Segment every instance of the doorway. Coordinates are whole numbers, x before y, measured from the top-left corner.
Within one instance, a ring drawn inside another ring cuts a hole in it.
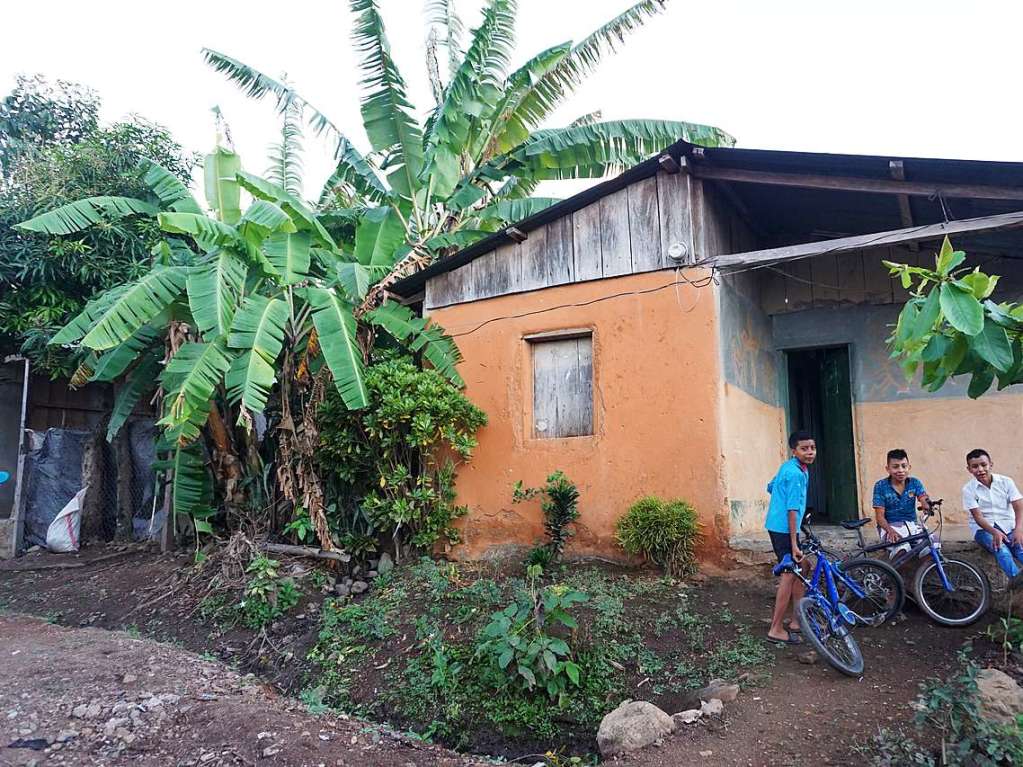
[[[807,502],[807,508],[818,523],[834,524],[859,517],[853,426],[849,350],[846,346],[787,351],[790,430],[806,429],[815,437],[818,451],[815,463],[810,472]]]

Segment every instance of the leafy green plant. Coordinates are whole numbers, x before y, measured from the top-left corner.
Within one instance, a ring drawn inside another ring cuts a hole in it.
[[[477,443],[475,434],[486,422],[486,415],[471,403],[457,388],[435,370],[419,368],[410,357],[385,353],[366,370],[367,407],[356,414],[348,409],[339,396],[329,395],[319,411],[320,437],[318,460],[336,504],[329,518],[339,526],[341,536],[375,535],[410,540],[413,545],[426,548],[438,541],[457,542],[460,538],[453,522],[466,511],[454,503],[455,459],[468,460]],[[347,545],[357,544],[358,538],[346,538]]]
[[[565,640],[550,633],[550,627],[560,625],[571,630],[579,625],[570,613],[572,607],[588,600],[587,595],[563,586],[539,587],[540,568],[535,565],[529,568],[527,590],[521,597],[501,611],[494,613],[477,646],[477,656],[488,659],[493,669],[498,672],[499,686],[509,684],[531,690],[538,688],[545,691],[551,699],[560,700],[570,685],[579,686],[581,667],[572,660],[572,650]]]
[[[560,471],[556,471],[547,478],[546,486],[539,488],[524,488],[521,480],[517,482],[513,490],[513,502],[523,502],[541,496],[541,508],[544,519],[544,528],[549,540],[545,545],[534,548],[527,559],[527,567],[535,565],[545,569],[560,559],[567,542],[573,533],[568,526],[579,518],[578,501],[579,495],[578,488]]]
[[[694,508],[685,501],[675,500],[666,502],[654,497],[645,497],[634,503],[623,517],[619,519],[616,528],[618,542],[630,555],[640,555],[658,564],[672,575],[683,576],[692,574],[696,570],[695,545],[699,536],[699,525]]]
[[[315,536],[315,529],[309,515],[307,510],[301,507],[297,507],[294,515],[292,521],[287,524],[284,529],[284,533],[293,535],[298,542],[302,543],[313,540]]]
[[[947,236],[935,260],[934,268],[883,262],[911,294],[900,314],[893,333],[887,340],[895,358],[899,361],[908,380],[920,373],[920,385],[929,391],[938,391],[949,380],[962,375],[971,375],[968,392],[971,398],[981,397],[996,381],[998,390],[1023,381],[1023,304],[1015,302],[995,302],[991,298],[999,280],[998,276],[985,274],[979,268],[962,267],[968,254],[954,249]]]
[[[279,574],[279,562],[264,556],[258,556],[253,559],[246,568],[246,572],[249,576],[243,600],[237,605],[243,624],[252,629],[261,629],[286,612],[298,602],[300,595],[292,578],[282,578]]]

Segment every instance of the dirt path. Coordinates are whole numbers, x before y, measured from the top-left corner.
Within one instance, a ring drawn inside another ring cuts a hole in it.
[[[66,629],[27,616],[0,615],[0,765],[204,765],[328,765],[396,767],[458,767],[483,763],[409,740],[384,729],[331,716],[311,717],[298,702],[276,694],[266,686],[215,663],[166,645],[94,628]]]

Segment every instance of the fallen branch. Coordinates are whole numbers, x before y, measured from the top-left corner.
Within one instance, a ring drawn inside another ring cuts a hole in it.
[[[349,562],[351,558],[349,554],[337,551],[325,551],[316,547],[265,543],[258,546],[261,550],[269,553],[282,554],[332,560],[343,562]]]

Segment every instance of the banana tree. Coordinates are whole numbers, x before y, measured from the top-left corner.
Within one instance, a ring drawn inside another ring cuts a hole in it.
[[[376,280],[392,267],[396,250],[384,223],[391,208],[367,209],[359,219],[350,242],[337,242],[310,207],[282,186],[243,171],[238,155],[220,146],[204,160],[207,214],[182,183],[155,162],[143,161],[150,198],[94,197],[67,204],[17,225],[24,232],[64,235],[132,216],[154,217],[165,236],[154,250],[152,268],[140,278],[101,294],[51,340],[52,344],[80,346],[89,352],[74,381],[121,381],[107,436],[113,438],[140,399],[162,389],[163,450],[168,454],[175,517],[189,515],[197,532],[211,532],[209,521],[212,492],[202,450],[204,429],[211,437],[227,504],[240,479],[237,456],[220,411],[231,412],[242,426],[251,426],[253,414],[264,412],[275,386],[292,386],[291,376],[299,369],[329,375],[349,409],[360,409],[368,403],[363,371],[369,354],[367,335],[382,331],[426,356],[439,371],[458,383],[456,347],[443,333],[398,304],[388,301],[357,321],[353,311]],[[291,501],[309,503],[300,482],[290,481]],[[242,191],[252,198],[243,211]],[[323,509],[308,509],[314,520]],[[320,544],[330,549],[329,534]]]
[[[602,121],[590,114],[563,128],[539,128],[625,37],[663,9],[667,0],[642,0],[577,43],[565,42],[538,53],[516,69],[510,70],[517,7],[514,0],[488,0],[466,50],[461,47],[462,26],[451,0],[427,1],[427,68],[435,103],[422,125],[408,96],[405,81],[392,56],[383,20],[375,0],[349,0],[355,18],[353,42],[360,59],[364,95],[361,110],[371,152],[364,155],[329,118],[300,95],[295,88],[217,51],[204,49],[204,59],[255,98],[274,96],[278,110],[286,114],[299,106],[315,132],[333,140],[337,165],[318,198],[321,210],[340,209],[374,232],[372,257],[366,262],[370,242],[356,244],[361,263],[388,267],[386,273],[359,303],[357,316],[380,304],[389,285],[453,249],[463,247],[555,202],[550,198],[532,196],[540,180],[595,177],[616,173],[683,138],[706,146],[732,145],[735,140],[717,128],[685,122],[658,120]],[[441,50],[446,50],[447,78],[441,76]]]

